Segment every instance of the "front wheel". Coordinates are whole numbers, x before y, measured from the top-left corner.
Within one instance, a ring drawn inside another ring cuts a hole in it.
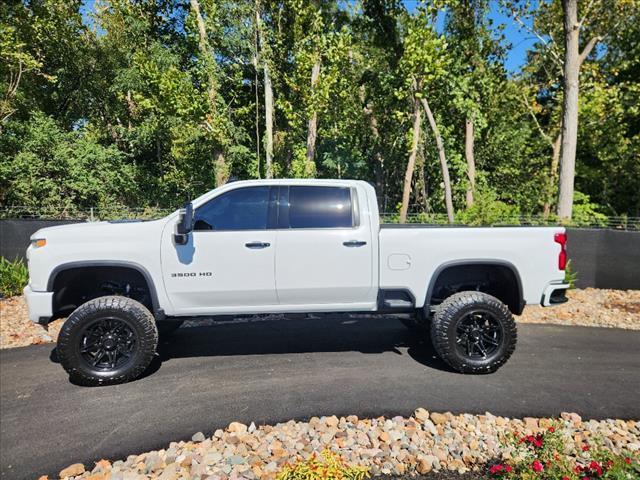
[[[462,373],[487,373],[494,372],[504,364],[515,350],[517,338],[517,329],[511,313],[505,305],[493,296],[481,292],[467,291],[454,294],[449,297],[438,306],[431,325],[431,336],[433,345],[437,353],[449,366]]]
[[[74,381],[86,385],[92,385],[122,383],[135,379],[144,372],[151,362],[156,351],[158,340],[158,333],[153,316],[145,306],[130,298],[119,296],[106,296],[90,300],[76,309],[63,324],[57,343],[57,355],[63,367]]]

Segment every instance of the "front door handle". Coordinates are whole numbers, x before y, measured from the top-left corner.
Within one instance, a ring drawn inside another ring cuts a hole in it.
[[[349,247],[360,247],[366,245],[367,241],[349,240],[351,241],[347,241],[343,242],[343,245]]]
[[[245,247],[252,249],[261,249],[266,248],[270,246],[270,243],[264,242],[254,241],[256,242],[250,242],[245,244]]]

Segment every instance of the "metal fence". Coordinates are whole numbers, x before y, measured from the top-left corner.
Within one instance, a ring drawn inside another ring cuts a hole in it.
[[[569,222],[560,222],[556,218],[539,215],[521,215],[499,216],[486,221],[479,219],[468,220],[463,214],[455,216],[453,225],[466,226],[560,226],[575,228],[606,229],[629,231],[640,231],[640,217],[616,216],[600,216],[587,218],[575,219]],[[437,225],[449,225],[447,214],[421,214],[407,214],[406,223],[414,223]],[[380,213],[381,223],[399,223],[399,213]]]
[[[76,208],[41,208],[35,209],[30,207],[15,206],[0,208],[0,219],[74,220],[79,221],[93,221],[127,219],[149,220],[164,217],[178,208],[153,206],[149,207],[97,207],[80,209]],[[618,216],[604,216],[600,215],[588,218],[574,219],[570,222],[562,223],[552,217],[545,217],[541,215],[525,215],[499,216],[488,219],[470,219],[463,213],[455,216],[453,225],[492,226],[555,226],[560,225],[575,228],[607,229],[629,231],[640,231],[640,217]],[[448,219],[446,214],[411,213],[407,216],[406,223],[440,225],[449,225]],[[398,212],[382,212],[380,216],[381,223],[399,223],[400,217]]]

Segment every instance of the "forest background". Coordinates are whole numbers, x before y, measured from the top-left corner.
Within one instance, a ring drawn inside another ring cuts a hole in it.
[[[526,218],[547,222],[597,223],[608,217],[640,217],[640,0],[436,0],[423,2],[391,0],[95,0],[8,0],[0,6],[0,207],[8,216],[29,215],[71,217],[92,207],[109,217],[129,208],[154,212],[179,206],[187,196],[195,196],[235,178],[242,179],[295,177],[364,179],[375,184],[382,211],[395,221],[495,223],[505,219]],[[514,67],[511,55],[527,41],[520,64]]]

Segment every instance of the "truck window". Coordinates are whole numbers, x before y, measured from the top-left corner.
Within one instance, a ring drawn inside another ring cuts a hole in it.
[[[269,200],[269,187],[264,185],[259,187],[250,187],[233,190],[214,198],[196,209],[194,220],[194,230],[214,230],[218,231],[241,230],[263,230],[267,228],[267,224]]]
[[[353,226],[353,220],[352,205],[350,189],[346,187],[295,186],[291,186],[289,192],[289,222],[290,228],[349,228]]]

